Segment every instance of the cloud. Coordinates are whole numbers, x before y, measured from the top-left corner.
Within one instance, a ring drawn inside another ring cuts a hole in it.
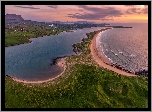
[[[85,11],[81,9],[77,10],[82,12]]]
[[[144,5],[144,7],[148,7],[148,5]]]
[[[141,13],[148,14],[148,7],[143,8],[141,11],[143,12]]]
[[[28,6],[14,6],[17,7],[22,8],[35,9],[40,9],[40,8],[28,7],[30,6],[26,7]]]
[[[91,14],[89,13],[85,14],[87,13],[82,14],[76,13],[73,15],[74,14],[69,14],[69,16],[67,17],[80,19],[91,20],[113,20],[109,18],[111,17],[109,16],[107,16],[103,14],[104,15],[98,14]]]
[[[140,13],[140,8],[131,8],[127,10],[126,13],[128,14],[132,14],[136,13],[140,14],[141,12]]]
[[[113,20],[113,17],[121,17],[119,16],[123,15],[120,10],[115,9],[117,8],[111,7],[105,7],[107,8],[103,7],[101,8],[95,7],[91,7],[84,5],[77,5],[80,9],[81,7],[81,11],[83,9],[85,12],[81,14],[79,13],[72,14],[68,14],[68,17],[73,18],[81,19],[92,20]]]
[[[138,5],[125,5],[123,6],[130,7],[136,7]]]
[[[99,18],[96,14],[96,16],[93,14],[80,14],[77,13],[73,14],[69,14],[69,16],[67,17],[80,19],[93,20],[100,20],[100,16]]]
[[[48,7],[52,8],[56,8],[55,9],[59,6],[55,5],[48,5]]]
[[[134,8],[129,8],[126,12],[126,14],[148,14],[148,7],[141,8],[137,8],[133,7]]]
[[[78,7],[84,10],[86,10],[94,12],[96,11],[97,12],[101,9],[96,7],[91,7],[84,5],[77,5]]]

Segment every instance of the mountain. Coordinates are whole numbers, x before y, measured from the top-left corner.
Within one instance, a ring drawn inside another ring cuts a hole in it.
[[[23,21],[24,19],[20,16],[22,15],[10,14],[6,14],[5,17],[5,21]]]

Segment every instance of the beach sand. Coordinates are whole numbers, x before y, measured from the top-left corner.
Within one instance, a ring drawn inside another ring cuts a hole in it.
[[[63,72],[58,75],[55,77],[47,80],[39,81],[31,81],[16,79],[18,78],[14,77],[9,76],[15,81],[25,83],[34,83],[32,84],[37,83],[42,83],[50,81],[55,79],[59,77],[65,72],[66,66],[66,57],[62,58],[60,58],[57,63],[56,65],[60,67],[64,68]]]
[[[96,33],[92,40],[90,45],[91,55],[92,55],[94,60],[101,66],[104,68],[111,70],[119,74],[127,76],[137,76],[137,75],[129,73],[126,72],[119,69],[113,67],[103,62],[106,60],[103,60],[102,56],[98,53],[96,46],[96,39],[98,35],[100,32],[100,31]]]
[[[96,33],[91,42],[90,47],[91,51],[91,55],[92,55],[94,60],[101,66],[104,68],[111,70],[119,74],[127,76],[137,76],[137,75],[129,73],[126,72],[119,69],[113,67],[103,62],[106,62],[98,52],[96,46],[96,38],[101,31],[97,32],[99,33]],[[30,84],[34,83],[32,84],[36,83],[34,84],[38,83],[42,83],[50,81],[55,79],[59,77],[65,72],[66,68],[66,57],[58,59],[58,60],[56,65],[60,67],[64,68],[63,72],[61,73],[57,76],[53,78],[47,80],[39,81],[30,81],[18,79],[15,77],[8,76],[10,77],[15,81],[25,83],[32,83]],[[106,29],[101,30],[103,31]]]

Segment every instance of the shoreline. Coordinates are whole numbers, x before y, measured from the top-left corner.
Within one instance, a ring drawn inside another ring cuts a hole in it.
[[[18,82],[29,84],[36,84],[45,83],[53,80],[61,76],[65,71],[67,66],[66,65],[66,58],[72,56],[80,55],[82,52],[78,52],[77,54],[75,51],[75,55],[65,56],[61,57],[57,57],[54,59],[53,60],[53,64],[51,64],[51,66],[54,65],[56,65],[63,68],[64,69],[60,74],[55,77],[51,78],[47,80],[37,81],[30,81],[22,79],[18,79],[18,78],[12,76],[6,75],[5,76],[10,78],[15,81]],[[30,43],[32,42],[31,40]],[[6,46],[9,47],[11,46]],[[76,42],[75,44],[77,44]],[[74,47],[73,48],[74,50]]]
[[[99,31],[96,33],[91,41],[90,47],[91,53],[91,54],[93,58],[100,66],[109,70],[111,70],[115,72],[116,73],[127,76],[137,76],[135,77],[139,76],[137,75],[123,71],[119,69],[115,68],[110,65],[106,64],[107,63],[103,62],[107,60],[104,60],[100,54],[98,52],[96,46],[96,39],[100,32],[103,32],[105,30],[100,30],[102,31]]]
[[[93,40],[92,38],[90,46],[91,54],[92,55],[94,60],[102,67],[113,71],[119,74],[127,76],[137,76],[139,75],[132,74],[121,70],[113,67],[110,65],[106,64],[106,59],[105,59],[99,54],[97,49],[96,46],[96,39],[99,33],[101,33],[106,30],[110,29],[112,28],[105,28],[107,29],[102,29],[98,31],[97,32],[93,37]],[[62,57],[57,57],[57,58],[53,60],[53,65],[56,65],[63,68],[63,70],[60,74],[55,77],[51,78],[47,80],[37,81],[31,81],[20,79],[17,78],[12,76],[6,75],[6,76],[11,78],[12,79],[17,82],[27,83],[36,84],[43,83],[54,80],[55,79],[59,77],[65,72],[66,68],[66,58],[70,56],[64,56]],[[78,52],[78,53],[75,54],[77,55],[70,55],[73,56],[80,55],[81,53],[82,52]]]
[[[40,36],[28,37],[28,42],[21,43],[8,45],[5,45],[5,47],[9,47],[14,46],[25,44],[31,43],[33,42],[29,39],[36,38],[47,36],[58,35],[58,34],[51,34],[53,35],[44,35]],[[72,32],[70,31],[64,31],[66,32]],[[59,34],[61,33],[63,32],[62,30]]]
[[[66,57],[61,57],[63,58],[58,58],[56,64],[58,66],[63,68],[64,69],[60,74],[53,78],[47,79],[49,80],[35,81],[31,81],[19,79],[18,78],[7,75],[5,76],[9,77],[15,81],[18,82],[26,83],[33,84],[45,83],[46,82],[51,81],[59,77],[65,72],[66,68]]]

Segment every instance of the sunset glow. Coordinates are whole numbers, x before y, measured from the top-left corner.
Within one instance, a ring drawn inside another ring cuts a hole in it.
[[[55,21],[84,21],[100,23],[103,22],[142,22],[147,23],[148,21],[148,6],[146,5],[102,5],[6,5],[5,8],[5,14],[14,14],[21,15],[25,20],[42,21],[46,22]]]

